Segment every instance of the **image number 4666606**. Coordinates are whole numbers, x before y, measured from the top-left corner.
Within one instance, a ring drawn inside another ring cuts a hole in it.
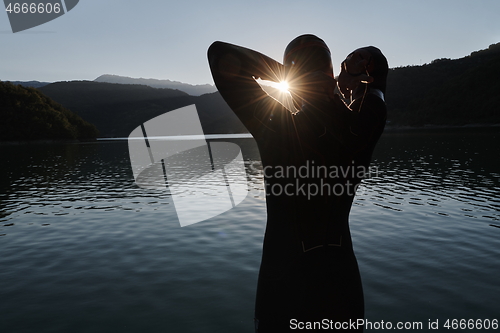
[[[23,2],[8,0],[4,0],[5,10],[8,16],[13,33],[29,29],[51,21],[63,15],[71,10],[78,4],[79,0],[56,0],[46,1],[27,0],[30,2]]]

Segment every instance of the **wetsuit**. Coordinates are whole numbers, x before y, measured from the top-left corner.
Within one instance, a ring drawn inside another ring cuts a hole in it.
[[[360,166],[367,167],[374,147],[384,128],[386,115],[385,103],[375,94],[368,93],[363,100],[361,112],[357,112],[361,101],[355,101],[350,110],[337,96],[327,101],[310,96],[300,113],[293,114],[264,92],[253,78],[254,74],[249,68],[269,65],[269,58],[265,59],[266,64],[258,64],[233,48],[230,44],[216,42],[209,48],[209,61],[216,86],[224,99],[254,137],[258,145],[264,169],[266,192],[267,222],[257,290],[255,320],[257,332],[284,332],[293,331],[294,323],[320,321],[326,318],[336,323],[364,318],[364,308],[362,286],[356,259],[353,251],[348,221],[355,185],[360,182],[360,172],[350,172]],[[218,61],[229,54],[241,64],[241,69],[232,77],[222,76]]]

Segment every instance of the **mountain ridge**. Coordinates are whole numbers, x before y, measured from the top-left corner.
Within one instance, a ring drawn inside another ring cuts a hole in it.
[[[39,88],[49,84],[53,82],[42,82],[33,80],[31,81],[11,81],[9,82],[15,85],[20,85],[24,87]]]
[[[154,88],[160,88],[175,89],[183,91],[190,95],[195,96],[199,96],[208,93],[212,93],[218,90],[212,85],[208,84],[198,85],[194,85],[177,81],[173,81],[166,79],[160,79],[148,78],[150,79],[142,78],[134,78],[123,76],[108,74],[103,74],[94,80],[94,82],[114,83],[121,84],[139,84],[148,86]]]

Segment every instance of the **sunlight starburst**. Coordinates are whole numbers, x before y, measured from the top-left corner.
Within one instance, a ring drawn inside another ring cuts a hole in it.
[[[289,92],[289,85],[286,81],[282,81],[278,83],[277,83],[276,87],[282,92],[286,93]]]

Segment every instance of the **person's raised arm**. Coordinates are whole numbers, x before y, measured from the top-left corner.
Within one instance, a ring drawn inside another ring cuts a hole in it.
[[[280,129],[279,124],[284,122],[291,115],[282,105],[263,91],[256,79],[259,78],[277,82],[282,81],[285,73],[283,65],[267,56],[247,48],[223,42],[213,42],[208,51],[208,60],[215,84],[223,98],[251,133],[255,136],[268,130],[278,133]]]
[[[253,99],[260,98],[265,94],[255,80],[259,78],[266,80],[277,82],[283,80],[284,72],[283,65],[265,55],[247,48],[223,42],[216,41],[212,44],[208,51],[208,58],[214,81],[219,91],[234,111],[249,103]]]

